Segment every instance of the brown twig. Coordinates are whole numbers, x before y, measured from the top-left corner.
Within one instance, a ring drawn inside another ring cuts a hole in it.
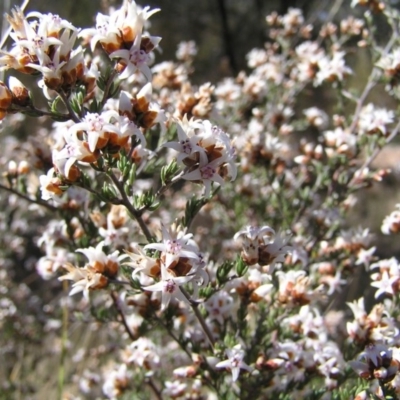
[[[102,99],[100,103],[100,104],[102,108],[105,104],[108,98],[109,92],[111,88],[113,81],[117,74],[117,71],[114,69],[112,73],[111,73],[105,86]]]
[[[48,116],[52,118],[56,118],[59,120],[67,121],[72,118],[67,114],[62,114],[41,110],[37,108],[32,105],[29,105],[25,107],[21,107],[16,105],[14,105],[10,108],[5,109],[1,108],[0,107],[0,111],[12,114],[18,112],[33,117],[37,117]]]
[[[184,288],[180,287],[180,289],[183,294],[189,302],[192,308],[194,313],[200,324],[213,350],[215,341],[211,331],[210,330],[199,310],[198,307],[200,303],[197,302],[193,300],[189,294]]]
[[[113,172],[111,171],[109,175],[114,184],[117,188],[122,197],[121,202],[128,210],[138,223],[143,233],[148,241],[151,242],[153,241],[153,237],[150,232],[147,226],[143,220],[141,216],[141,212],[135,209],[135,207],[131,203],[125,191],[123,186]]]
[[[185,353],[189,358],[191,361],[192,359],[192,355],[188,349],[183,345],[179,339],[168,327],[162,320],[160,317],[158,317],[154,312],[153,317],[157,322],[159,324],[166,330],[169,335],[179,346]]]
[[[65,91],[60,90],[58,93],[68,111],[70,117],[73,121],[77,123],[81,122],[81,121],[72,108],[67,96],[66,95],[64,92]]]
[[[137,337],[133,334],[128,325],[124,314],[119,301],[118,296],[115,292],[111,292],[110,294],[112,298],[115,307],[121,319],[121,321],[125,329],[125,330],[132,341],[138,340],[137,339]]]
[[[356,178],[357,171],[361,171],[366,168],[368,168],[373,161],[378,155],[381,152],[382,148],[375,148],[371,155],[369,156],[360,168],[356,171],[348,185],[351,186],[354,182]],[[399,133],[400,127],[400,120],[387,139],[385,145],[389,144],[397,135]]]
[[[163,398],[161,393],[155,385],[153,381],[150,377],[147,377],[145,380],[146,384],[148,384],[152,390],[155,395],[157,399],[162,400]]]
[[[26,195],[17,191],[14,189],[6,186],[0,183],[0,189],[3,189],[18,196],[19,197],[33,204],[36,204],[44,207],[52,211],[57,211],[60,210],[56,207],[44,201],[37,199],[33,199]]]

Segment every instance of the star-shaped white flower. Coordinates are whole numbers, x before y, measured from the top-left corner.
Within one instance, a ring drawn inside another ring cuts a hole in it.
[[[188,303],[187,298],[183,294],[180,288],[180,286],[189,281],[193,279],[193,275],[177,277],[170,273],[166,268],[161,268],[161,280],[156,284],[144,287],[144,290],[149,291],[162,291],[162,311],[168,306],[172,297],[178,298],[177,299]]]
[[[388,272],[384,271],[381,276],[381,279],[371,283],[371,286],[375,287],[378,289],[375,294],[375,298],[379,298],[382,295],[386,293],[391,294],[389,295],[394,295],[394,291],[393,289],[394,285],[398,282],[399,278],[398,276],[390,276]]]
[[[245,353],[241,348],[241,344],[237,344],[231,349],[227,349],[226,352],[228,359],[220,362],[216,364],[216,368],[229,368],[232,373],[232,378],[234,382],[239,378],[240,369],[244,369],[251,373],[252,368],[247,365],[243,360]]]

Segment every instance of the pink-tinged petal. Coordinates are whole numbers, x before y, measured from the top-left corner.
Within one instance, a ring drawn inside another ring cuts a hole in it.
[[[127,78],[134,74],[137,70],[136,66],[132,65],[134,64],[129,63],[124,70],[119,76],[119,80],[120,78],[122,80]]]
[[[182,148],[182,145],[180,143],[176,142],[167,142],[163,144],[162,147],[172,148],[172,149],[177,151],[180,152]],[[187,157],[187,154],[181,154],[185,157]]]
[[[120,111],[130,111],[132,108],[132,97],[129,93],[125,91],[121,91],[120,94],[119,103],[119,107],[118,107]]]
[[[88,133],[88,142],[90,151],[93,152],[96,150],[96,146],[99,138],[99,134],[97,132],[93,131],[92,131]]]
[[[182,179],[191,180],[202,180],[202,177],[199,169],[197,169],[189,173],[183,175],[182,178]]]
[[[238,379],[240,371],[240,368],[238,367],[234,367],[232,368],[231,369],[232,375],[232,379],[234,382]]]
[[[179,254],[181,258],[182,257],[190,258],[194,259],[198,259],[198,255],[194,253],[192,252],[194,251],[191,251],[181,250]]]
[[[223,179],[220,175],[216,174],[214,174],[214,176],[209,180],[211,180],[220,184],[221,185],[225,184],[224,183],[224,180]]]
[[[74,157],[70,157],[66,162],[65,164],[64,171],[66,177],[70,176],[69,175],[69,172],[71,168],[76,161],[77,159]]]
[[[112,132],[118,134],[120,134],[120,129],[116,126],[112,124],[104,124],[102,130],[105,132]]]
[[[143,249],[145,250],[150,249],[152,249],[160,251],[165,251],[166,249],[166,245],[162,243],[151,243],[146,245],[145,245]]]
[[[86,130],[87,128],[87,123],[85,122],[81,122],[74,125],[69,128],[69,133],[76,133],[80,131]]]
[[[163,289],[163,285],[164,285],[162,281],[161,281],[149,286],[143,287],[144,290],[149,291],[162,291]]]
[[[231,367],[231,363],[229,359],[227,360],[226,360],[219,362],[214,366],[217,368],[229,368]]]
[[[129,60],[130,54],[129,50],[124,49],[122,50],[118,50],[110,54],[110,58],[122,58],[126,60]]]
[[[150,83],[152,80],[152,74],[151,70],[148,65],[142,64],[143,65],[139,66],[139,69]]]

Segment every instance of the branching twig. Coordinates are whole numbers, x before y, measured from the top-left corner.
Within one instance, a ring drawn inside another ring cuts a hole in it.
[[[100,103],[100,104],[102,108],[105,104],[108,98],[109,92],[110,90],[115,77],[117,75],[117,71],[114,69],[112,73],[111,73],[105,86],[102,99]]]
[[[0,108],[0,111],[12,114],[13,113],[19,112],[23,114],[27,114],[28,116],[37,117],[48,116],[52,118],[56,118],[58,120],[69,121],[67,120],[71,119],[69,115],[65,114],[60,114],[52,112],[41,110],[37,108],[32,105],[30,105],[26,107],[20,107],[16,105],[13,105],[12,108],[6,109],[4,109]]]
[[[379,148],[375,148],[371,155],[370,155],[359,169],[358,169],[349,183],[350,187],[354,182],[356,178],[356,175],[357,171],[361,171],[366,168],[368,168],[373,161],[378,155],[381,151],[383,149]],[[399,133],[400,127],[400,120],[389,136],[386,141],[385,145],[389,144],[397,135]]]
[[[192,360],[192,355],[188,349],[182,344],[178,337],[175,336],[175,335],[162,320],[161,318],[154,314],[153,317],[157,322],[158,323],[166,330],[169,335],[179,346],[185,353],[190,358],[188,359]]]
[[[72,108],[66,95],[61,89],[59,92],[57,92],[62,100],[68,111],[71,119],[75,122],[77,123],[81,122],[79,118],[76,114]]]
[[[163,398],[161,392],[158,390],[153,381],[150,377],[147,377],[145,380],[145,381],[150,387],[154,393],[157,399],[162,400]]]
[[[158,198],[170,187],[175,183],[180,180],[182,176],[186,173],[186,170],[184,170],[167,183],[161,186],[157,191],[155,195],[156,198]]]
[[[138,223],[143,233],[149,242],[153,242],[153,238],[147,226],[143,220],[139,211],[135,209],[135,207],[131,204],[122,184],[121,183],[112,171],[110,171],[109,175],[111,179],[117,188],[121,195],[122,199],[121,198],[122,203],[128,210]]]
[[[58,211],[58,208],[44,201],[37,199],[33,199],[26,195],[17,191],[14,189],[6,186],[0,183],[0,189],[3,189],[18,196],[19,197],[33,204],[36,204],[44,207],[52,211]]]
[[[115,307],[121,319],[121,321],[125,329],[125,330],[132,341],[134,341],[138,339],[132,332],[129,327],[126,321],[125,316],[122,309],[121,308],[118,296],[115,292],[111,292],[110,294],[112,298]]]
[[[184,296],[186,297],[190,304],[205,334],[212,348],[214,348],[214,343],[215,341],[213,335],[200,312],[198,308],[199,304],[199,303],[193,300],[189,294],[184,288],[180,287],[180,289]]]

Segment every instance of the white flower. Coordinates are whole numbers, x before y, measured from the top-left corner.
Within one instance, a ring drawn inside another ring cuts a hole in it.
[[[62,266],[69,272],[57,279],[61,281],[66,280],[71,280],[75,282],[72,286],[72,288],[69,294],[71,296],[77,293],[82,292],[85,299],[88,300],[89,298],[89,291],[92,290],[104,288],[108,284],[108,280],[94,268],[89,266],[82,268],[76,267],[71,264],[66,264]]]
[[[216,368],[229,368],[232,373],[232,380],[235,381],[239,378],[240,369],[244,369],[251,373],[252,368],[247,365],[243,360],[245,353],[241,348],[241,344],[237,344],[231,349],[227,349],[226,352],[228,359],[220,362],[216,364]]]
[[[193,276],[185,276],[177,277],[170,273],[166,268],[161,268],[161,281],[155,284],[142,288],[147,291],[161,291],[162,295],[162,311],[168,306],[171,299],[173,297],[185,302],[188,303],[188,299],[184,296],[180,288],[181,285],[193,279]]]
[[[387,294],[393,295],[395,294],[394,290],[394,286],[397,284],[400,279],[399,276],[390,276],[388,272],[384,271],[380,277],[380,279],[373,282],[369,285],[378,289],[375,294],[375,299],[379,298],[382,294],[389,293]]]
[[[343,81],[344,77],[352,73],[351,69],[345,65],[345,61],[344,58],[345,52],[335,51],[331,59],[326,56],[320,59],[318,63],[319,70],[316,76],[316,83],[320,84],[324,81],[336,81],[334,80]]]
[[[126,255],[133,261],[124,263],[126,265],[130,266],[134,268],[134,270],[132,274],[132,278],[135,279],[137,273],[142,272],[149,276],[156,277],[160,272],[160,263],[157,259],[147,256],[145,252],[141,248],[141,247],[135,244],[134,252],[125,251]]]
[[[371,103],[366,106],[362,108],[359,119],[358,124],[359,130],[359,134],[376,133],[374,132],[380,133],[383,135],[387,135],[387,130],[386,126],[393,123],[394,119],[394,111],[381,108],[377,108]]]
[[[111,399],[115,399],[121,395],[128,386],[132,378],[132,372],[129,371],[126,364],[122,364],[110,371],[107,372],[105,381],[102,387],[102,390],[106,397]]]
[[[151,243],[144,246],[144,250],[149,249],[157,250],[162,252],[164,257],[163,266],[165,268],[173,268],[175,264],[179,261],[179,258],[184,257],[197,261],[200,261],[197,247],[191,239],[193,235],[191,234],[186,234],[181,231],[175,234],[168,230],[162,225],[162,231],[163,243]]]
[[[69,130],[71,135],[80,131],[85,131],[87,136],[87,141],[91,152],[95,151],[97,147],[104,147],[107,142],[109,137],[109,133],[114,132],[112,133],[120,134],[119,130],[114,124],[110,123],[111,118],[119,119],[118,112],[111,110],[104,112],[100,114],[96,113],[87,113],[83,119],[83,121],[72,126]],[[103,140],[99,142],[100,139],[104,139]]]
[[[64,192],[60,189],[61,183],[60,179],[54,176],[55,173],[54,168],[50,168],[46,175],[40,175],[39,179],[40,183],[41,197],[44,200],[55,199],[55,196],[59,198]]]
[[[211,183],[214,182],[218,183],[221,185],[225,184],[223,178],[217,173],[218,167],[220,167],[224,162],[223,158],[221,157],[212,161],[213,162],[208,162],[207,157],[200,153],[200,163],[196,169],[186,174],[182,175],[182,179],[194,181],[201,181],[204,185],[205,189],[204,192],[204,196],[207,197],[211,194]]]
[[[191,156],[195,153],[201,152],[205,152],[204,148],[199,145],[201,137],[194,134],[194,129],[193,129],[196,125],[192,123],[193,127],[185,130],[180,121],[176,121],[178,140],[177,142],[167,142],[162,146],[171,148],[175,150],[179,153],[177,157],[177,162],[180,163],[186,158]],[[189,125],[188,119],[184,119],[185,124]]]
[[[238,232],[234,236],[235,240],[241,239],[243,248],[242,257],[250,266],[258,262],[259,256],[259,250],[260,246],[270,243],[271,239],[275,234],[274,230],[268,226],[264,226],[260,228],[252,226],[247,226],[246,228]]]
[[[397,233],[400,231],[400,204],[396,204],[396,210],[384,218],[383,223],[382,221],[381,231],[386,235]]]
[[[140,33],[135,39],[130,49],[128,50],[125,49],[117,50],[110,54],[110,58],[117,58],[123,61],[126,66],[123,72],[119,76],[120,79],[125,79],[131,76],[138,70],[143,73],[147,80],[151,82],[152,76],[151,71],[149,65],[152,61],[152,54],[147,52],[141,48],[142,37]],[[153,48],[157,46],[161,39],[162,38],[156,37],[149,37]]]

